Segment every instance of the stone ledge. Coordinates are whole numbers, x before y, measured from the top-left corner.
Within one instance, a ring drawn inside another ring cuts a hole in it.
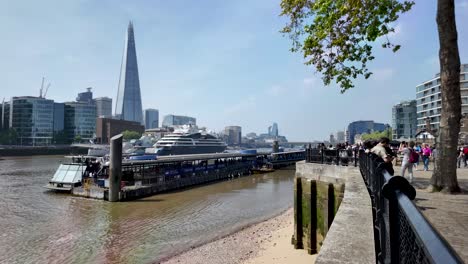
[[[326,236],[315,263],[375,263],[375,250],[374,243],[372,211],[370,198],[367,189],[360,173],[359,168],[298,162],[296,166],[296,175],[303,177],[329,182],[345,182],[345,188],[344,197],[341,204],[330,228]]]

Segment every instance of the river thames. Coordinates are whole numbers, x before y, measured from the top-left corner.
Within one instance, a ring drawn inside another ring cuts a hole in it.
[[[113,203],[98,200],[86,199],[50,192],[43,188],[64,158],[60,156],[36,156],[32,157],[4,157],[0,162],[0,228],[2,244],[0,242],[0,263],[153,263],[196,246],[226,235],[246,226],[274,216],[293,205],[293,186],[294,170],[280,170],[264,175],[254,175],[171,193],[157,195],[134,201]]]

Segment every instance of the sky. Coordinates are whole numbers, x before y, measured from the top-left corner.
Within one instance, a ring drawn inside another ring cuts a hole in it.
[[[439,71],[438,54],[439,43],[435,18],[437,0],[416,0],[416,5],[395,24],[396,31],[389,39],[403,46],[396,54],[380,47],[383,40],[377,40],[374,50],[376,60],[368,67],[375,73],[369,80],[357,79],[354,88],[342,94],[336,85],[324,86],[319,75],[313,67],[305,65],[301,53],[290,53],[291,41],[279,32],[288,20],[280,15],[280,0],[236,0],[158,1],[70,0],[14,1],[0,0],[0,22],[2,33],[0,44],[0,70],[1,74],[0,97],[8,101],[11,96],[39,95],[42,77],[51,84],[46,97],[58,102],[71,101],[88,87],[93,87],[94,97],[109,96],[115,105],[125,34],[129,20],[133,21],[134,27],[143,107],[160,109],[160,123],[166,114],[190,115],[197,118],[197,124],[218,132],[228,125],[241,125],[243,134],[251,132],[264,133],[273,122],[278,123],[280,133],[292,141],[322,140],[356,120],[373,120],[377,122],[391,123],[392,106],[403,100],[415,99],[415,86],[432,78]],[[455,0],[461,63],[468,63],[468,0]]]

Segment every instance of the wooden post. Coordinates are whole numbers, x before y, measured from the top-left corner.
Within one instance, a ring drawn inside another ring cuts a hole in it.
[[[121,184],[122,166],[122,143],[123,135],[119,134],[111,138],[110,155],[110,164],[109,187],[109,201],[114,202],[119,201],[119,196]]]
[[[295,178],[294,201],[294,233],[292,240],[292,245],[293,243],[295,249],[303,249],[303,234],[302,211],[302,184],[301,177],[297,177]]]

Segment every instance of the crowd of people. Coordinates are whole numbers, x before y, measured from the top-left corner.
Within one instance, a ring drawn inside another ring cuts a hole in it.
[[[408,179],[411,183],[413,180],[413,170],[418,170],[418,167],[422,162],[423,170],[428,171],[431,160],[433,160],[433,166],[436,167],[435,158],[437,154],[436,148],[426,143],[415,143],[414,141],[406,142],[405,141],[401,142],[399,146],[391,143],[389,138],[384,137],[377,141],[366,141],[362,143],[351,145],[347,142],[342,144],[337,144],[336,146],[330,145],[327,148],[323,143],[318,147],[321,149],[357,151],[364,151],[367,153],[371,152],[379,156],[388,165],[387,169],[392,175],[394,174],[393,165],[401,161],[401,176],[405,177],[405,173],[408,175]],[[459,168],[462,164],[468,168],[468,146],[464,148],[460,148],[459,153],[458,166]]]
[[[435,159],[437,152],[435,146],[431,146],[426,143],[415,143],[414,141],[406,142],[405,141],[401,142],[398,148],[394,149],[390,148],[390,139],[383,137],[385,138],[381,138],[375,146],[367,150],[367,151],[375,154],[382,158],[386,163],[391,164],[396,159],[398,159],[398,154],[402,154],[401,161],[401,176],[405,177],[406,172],[408,172],[408,178],[409,182],[413,182],[413,169],[417,170],[420,162],[422,161],[424,171],[429,171],[429,164],[431,159],[434,160],[434,167],[436,166]]]

